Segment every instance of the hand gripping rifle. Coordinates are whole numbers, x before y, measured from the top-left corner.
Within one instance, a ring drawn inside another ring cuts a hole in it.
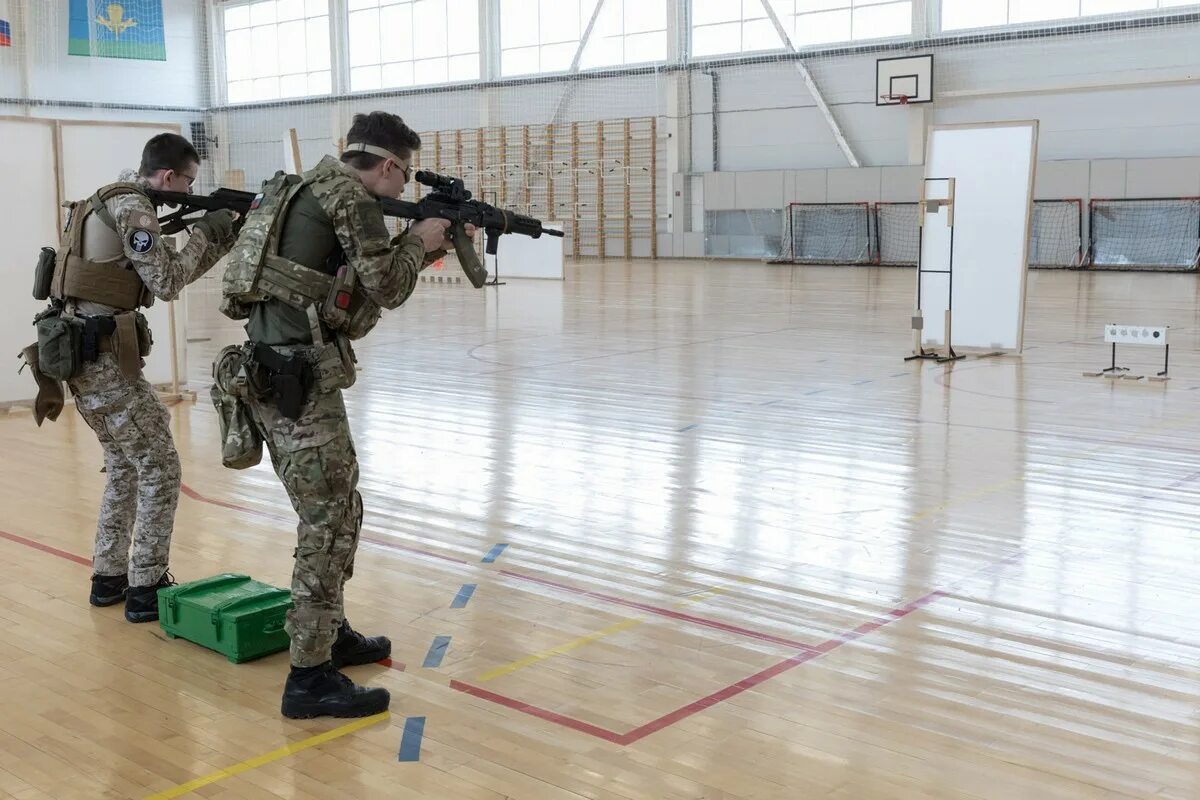
[[[433,190],[416,202],[385,199],[379,201],[385,215],[415,220],[434,218],[446,219],[450,222],[449,235],[461,267],[473,286],[480,289],[485,283],[489,274],[479,260],[471,239],[466,233],[465,226],[470,224],[486,232],[485,252],[490,255],[496,255],[499,236],[505,234],[520,234],[536,239],[543,234],[562,238],[564,232],[545,228],[540,220],[496,207],[472,198],[471,192],[466,189],[461,178],[444,176],[429,171],[417,171],[415,180]]]
[[[226,188],[219,188],[208,195],[199,195],[150,189],[145,190],[148,197],[156,206],[167,204],[178,208],[159,220],[162,235],[171,235],[179,233],[200,218],[186,216],[199,211],[229,210],[238,214],[239,218],[235,224],[235,233],[240,228],[251,208],[256,195],[250,192]]]

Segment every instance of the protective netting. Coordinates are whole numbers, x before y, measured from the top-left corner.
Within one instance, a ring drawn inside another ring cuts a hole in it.
[[[867,203],[836,203],[808,204],[792,203],[785,211],[779,260],[791,263],[810,264],[868,264],[873,262],[871,205]]]
[[[1082,255],[1082,201],[1078,199],[1039,200],[1034,203],[1029,249],[1029,266],[1047,268],[1068,268],[1080,266]]]
[[[869,262],[861,259],[860,236],[863,224],[859,212],[849,214],[824,211],[831,206],[795,204],[789,207],[793,216],[793,230],[801,231],[794,240],[785,227],[777,260],[796,263],[872,263],[890,266],[916,266],[919,254],[918,203],[887,202],[870,204],[867,216],[871,232]],[[1082,201],[1078,199],[1034,201],[1029,266],[1070,268],[1080,266],[1082,237],[1081,233]],[[831,240],[845,242],[842,252],[853,257],[843,261],[832,261],[827,257]],[[819,229],[821,234],[807,243],[804,239],[805,225]],[[829,230],[838,226],[842,228],[835,234]],[[803,221],[798,227],[795,220]]]
[[[1132,268],[1174,270],[1195,269],[1200,255],[1200,199],[1152,199],[1092,200],[1090,207],[1090,241],[1092,265],[1098,268]]]
[[[781,229],[784,212],[780,210],[761,209],[757,210],[731,210],[706,212],[704,256],[721,257],[767,259],[777,258],[781,251],[782,245]]]
[[[877,263],[893,266],[917,266],[919,252],[918,203],[880,203],[875,205],[874,221],[875,239],[874,243]]]

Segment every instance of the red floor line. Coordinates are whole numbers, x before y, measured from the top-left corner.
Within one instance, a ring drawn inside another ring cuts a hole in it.
[[[746,691],[797,666],[819,657],[822,653],[810,650],[798,654],[775,664],[757,673],[708,695],[634,729],[623,735],[619,743],[623,745],[631,744],[665,728]]]
[[[575,730],[617,744],[624,744],[626,736],[586,722],[554,712],[456,680],[451,680],[449,686],[453,690],[465,693]]]
[[[464,559],[425,550],[402,544],[360,535],[360,541],[387,548],[415,554],[437,559],[461,565],[465,565],[470,563]]]
[[[45,545],[39,542],[12,534],[4,531],[0,531],[0,537],[74,562],[90,568],[92,564],[91,560],[75,554]],[[389,658],[376,662],[380,665],[401,672],[406,671],[406,664],[396,661]]]
[[[760,641],[777,644],[790,648],[806,650],[814,649],[812,644],[783,637],[665,608],[588,590],[544,578],[506,570],[499,570],[499,574],[515,579],[560,589],[574,594],[644,611],[653,614],[739,635]],[[412,546],[372,537],[360,536],[360,541],[391,549],[430,557],[462,565],[472,563],[465,560]],[[295,521],[278,515],[210,498],[183,484],[182,493],[196,501],[290,523]]]
[[[74,562],[90,568],[92,564],[91,559],[68,552],[36,541],[0,530],[0,537]]]
[[[560,589],[576,594],[644,611],[669,618],[688,622],[718,630],[740,635],[747,638],[778,644],[791,648],[806,650],[813,650],[814,646],[808,643],[790,639],[710,619],[659,607],[572,586],[547,579],[500,569],[500,575]]]
[[[903,606],[897,607],[855,628],[814,647],[805,645],[804,651],[623,734],[617,733],[528,703],[451,679],[450,688],[625,747],[654,733],[757,686],[791,669],[835,650],[843,645],[864,637],[948,595],[967,581],[998,570],[1020,558],[1022,553],[1018,552],[975,571],[944,588],[932,591]],[[90,567],[90,560],[27,538],[0,531],[0,537]],[[403,672],[404,665],[389,659],[378,663]],[[208,500],[187,490],[189,496],[204,501]],[[565,585],[560,588],[583,592]],[[605,597],[585,591],[590,596]]]
[[[866,636],[904,617],[945,596],[944,590],[935,590],[901,607],[895,608],[852,630],[836,636],[816,647],[779,662],[763,670],[630,731],[623,736],[621,744],[628,745],[721,702],[736,696],[802,664],[831,652],[844,645]]]
[[[181,493],[196,501],[277,521],[294,524],[295,520],[279,515],[251,508],[208,497],[197,492],[185,483],[181,483]]]

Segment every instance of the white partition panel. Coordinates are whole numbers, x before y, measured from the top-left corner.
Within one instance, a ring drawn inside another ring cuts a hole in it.
[[[10,194],[0,218],[0,241],[4,242],[3,255],[0,259],[0,278],[7,290],[0,292],[0,338],[5,344],[6,359],[0,372],[0,403],[32,399],[38,390],[27,369],[18,376],[15,353],[37,339],[31,320],[47,303],[32,298],[34,270],[41,246],[57,247],[58,241],[58,205],[55,182],[54,130],[53,122],[30,119],[0,118],[0,170],[6,186],[19,187],[19,202],[16,191]]]
[[[117,180],[123,169],[138,169],[143,147],[148,139],[160,132],[180,133],[178,126],[122,123],[62,122],[60,171],[63,197],[67,200],[83,200],[101,186]],[[156,300],[152,306],[144,311],[152,329],[155,345],[146,361],[145,376],[153,385],[170,384],[174,375],[171,359],[172,349],[176,353],[179,380],[184,383],[186,374],[186,303],[167,303]],[[170,317],[173,305],[176,327],[176,347],[170,348]],[[174,237],[181,247],[186,241],[186,234]]]
[[[520,235],[502,235],[499,240],[497,256],[485,256],[486,267],[492,279],[498,275],[501,282],[507,278],[537,278],[559,280],[564,280],[564,269],[563,238],[544,235],[535,239]],[[544,228],[563,231],[562,223],[546,222]]]
[[[948,302],[952,303],[951,344],[955,347],[1021,351],[1028,250],[1039,124],[1035,121],[1011,122],[934,126],[929,139],[925,170],[927,178],[954,178],[953,229],[953,259],[950,263],[950,228],[946,228],[946,208],[926,216],[921,250],[923,271],[950,266],[951,275],[922,274],[920,303],[924,319],[923,343],[933,347],[945,345],[944,313]]]

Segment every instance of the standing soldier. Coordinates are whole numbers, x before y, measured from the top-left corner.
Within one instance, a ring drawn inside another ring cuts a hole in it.
[[[350,628],[343,611],[343,585],[351,576],[364,511],[357,487],[359,470],[341,392],[355,381],[355,368],[350,343],[373,329],[383,308],[396,309],[412,294],[420,271],[446,248],[446,220],[422,220],[391,240],[377,198],[398,198],[410,176],[412,153],[420,148],[420,138],[395,114],[376,112],[355,117],[341,159],[327,156],[304,175],[278,175],[265,184],[231,254],[223,282],[222,313],[244,321],[249,340],[242,348],[227,348],[218,359],[218,374],[226,357],[242,360],[249,391],[244,398],[258,436],[267,444],[274,467],[300,519],[292,585],[293,608],[288,612],[291,664],[281,703],[282,715],[293,718],[366,716],[386,710],[391,699],[386,689],[359,687],[337,670],[344,666],[369,663],[389,657],[392,643],[385,637],[365,637]]]
[[[158,620],[157,589],[169,585],[168,556],[181,483],[180,464],[169,427],[170,414],[141,372],[152,339],[145,319],[137,310],[158,300],[175,299],[184,287],[204,274],[232,246],[234,215],[227,211],[212,211],[198,220],[185,247],[178,252],[161,236],[155,208],[145,189],[190,193],[201,163],[197,152],[187,140],[176,134],[162,133],[145,143],[139,171],[123,171],[118,182],[102,187],[86,201],[74,204],[56,259],[49,295],[54,299],[51,309],[39,316],[39,343],[71,341],[70,348],[39,347],[41,373],[50,376],[61,400],[61,380],[66,379],[78,411],[97,436],[104,452],[107,479],[97,523],[90,604],[105,607],[125,600],[125,616],[131,623]]]

